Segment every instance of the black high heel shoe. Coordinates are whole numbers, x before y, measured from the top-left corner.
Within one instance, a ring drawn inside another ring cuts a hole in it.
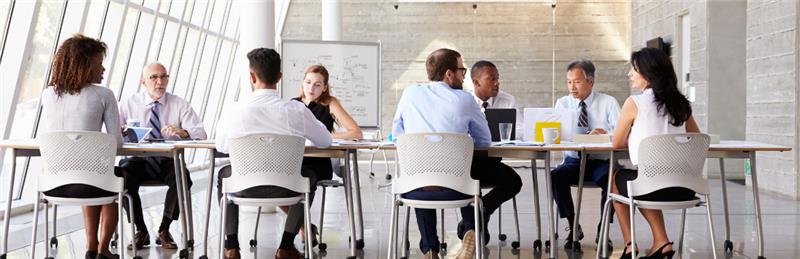
[[[666,252],[662,252],[662,251],[665,247],[669,245],[673,245],[673,242],[668,242],[661,246],[656,252],[649,256],[641,257],[639,258],[642,259],[662,259],[666,258],[667,259],[671,259],[675,255],[675,251],[673,250]]]
[[[623,251],[619,259],[632,259],[632,252],[628,252],[628,249],[631,245],[630,241],[629,243],[627,243],[623,250]]]

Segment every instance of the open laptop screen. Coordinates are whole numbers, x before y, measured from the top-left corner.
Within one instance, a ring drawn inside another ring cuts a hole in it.
[[[512,123],[512,127],[511,140],[515,140],[516,132],[516,109],[510,108],[490,108],[485,110],[485,114],[487,119],[489,128],[491,133],[491,139],[496,142],[500,140],[499,127],[499,123]]]

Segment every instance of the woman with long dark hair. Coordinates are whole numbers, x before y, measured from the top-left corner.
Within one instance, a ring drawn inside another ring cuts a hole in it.
[[[653,48],[644,48],[633,53],[630,61],[632,67],[628,74],[632,84],[632,88],[641,91],[641,95],[631,96],[625,101],[611,144],[616,148],[628,147],[631,161],[634,165],[638,164],[638,153],[639,143],[645,138],[653,135],[673,133],[700,132],[697,124],[692,116],[692,110],[689,100],[677,89],[677,78],[672,64],[669,58],[663,51]],[[652,229],[653,241],[648,256],[641,258],[672,258],[674,251],[666,233],[663,216],[661,210],[648,209],[639,209]],[[655,201],[680,200],[688,200],[693,198],[695,193],[689,189],[677,187],[663,189],[646,195],[637,196],[637,199]],[[628,205],[614,202],[614,206],[624,240],[626,245],[621,258],[631,258],[630,244],[631,240],[629,210]],[[627,187],[626,182],[637,178],[637,170],[622,169],[615,173],[611,192],[627,196]]]
[[[51,77],[48,86],[42,93],[42,132],[71,130],[100,131],[103,124],[106,131],[117,139],[117,149],[123,145],[117,101],[113,92],[106,87],[96,85],[102,82],[104,72],[103,61],[107,49],[106,44],[98,40],[78,34],[64,41],[57,51],[52,66]],[[83,206],[87,253],[84,258],[93,259],[118,258],[119,256],[109,251],[109,244],[117,225],[117,203],[98,206]],[[116,194],[96,187],[82,184],[68,184],[46,192],[47,196],[81,198],[93,198],[115,196]]]

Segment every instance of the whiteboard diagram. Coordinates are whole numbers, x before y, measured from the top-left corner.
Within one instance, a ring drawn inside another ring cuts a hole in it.
[[[320,64],[326,67],[330,74],[329,83],[332,95],[340,100],[345,109],[362,128],[379,127],[380,122],[381,46],[379,42],[353,42],[331,41],[291,40],[283,40],[281,50],[283,79],[281,81],[281,95],[283,99],[291,99],[299,96],[305,69],[311,65]]]

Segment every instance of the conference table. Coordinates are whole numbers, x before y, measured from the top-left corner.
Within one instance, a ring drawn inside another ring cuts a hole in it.
[[[534,207],[536,211],[537,239],[534,243],[534,249],[541,249],[541,226],[539,220],[538,182],[536,160],[544,160],[545,184],[547,189],[545,193],[548,204],[549,248],[549,258],[556,258],[555,250],[558,246],[555,238],[556,220],[554,213],[550,178],[551,152],[576,151],[581,152],[583,158],[589,154],[610,154],[610,171],[614,170],[616,160],[627,155],[627,149],[615,149],[608,143],[587,143],[583,144],[571,143],[548,145],[495,145],[488,147],[475,149],[477,155],[506,158],[527,159],[531,160],[534,192]],[[363,248],[363,218],[357,156],[357,150],[395,150],[396,146],[386,142],[361,142],[343,141],[326,148],[306,147],[305,157],[318,157],[343,158],[345,162],[344,181],[350,232],[355,242],[350,242],[351,258],[355,258],[357,249]],[[722,165],[723,159],[746,159],[750,160],[757,233],[759,238],[758,255],[763,257],[763,230],[759,200],[756,161],[756,152],[779,152],[792,151],[789,147],[749,141],[722,141],[721,143],[710,145],[708,158],[718,158],[720,162],[726,226],[726,247],[730,243],[727,198],[724,169]],[[183,157],[186,149],[206,149],[213,153],[209,158],[211,163],[208,170],[209,183],[207,189],[204,223],[204,246],[202,259],[207,253],[207,240],[212,191],[213,187],[215,158],[227,156],[215,151],[214,143],[209,141],[180,142],[141,144],[125,144],[118,154],[122,156],[166,156],[175,158],[176,172],[183,170]],[[12,156],[12,169],[8,188],[5,216],[9,219],[16,167],[16,158],[39,156],[38,146],[35,140],[0,140],[0,148],[10,149]],[[191,212],[191,200],[185,186],[185,174],[180,174],[176,185],[179,189],[178,196],[181,206],[181,224],[183,228],[181,240],[184,247],[180,253],[180,258],[188,258],[188,250],[194,245]],[[4,220],[3,250],[1,256],[7,254],[7,238],[10,220]],[[585,169],[585,163],[581,163],[581,170]],[[579,196],[582,190],[579,185]],[[578,185],[583,183],[582,178]]]

